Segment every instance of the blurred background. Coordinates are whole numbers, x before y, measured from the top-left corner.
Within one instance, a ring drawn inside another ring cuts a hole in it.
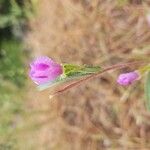
[[[150,0],[54,0],[0,0],[0,150],[95,150],[132,149],[146,150],[150,149],[150,113],[146,110],[144,92],[144,80],[139,81],[130,87],[121,87],[116,84],[116,79],[119,73],[136,69],[136,67],[132,67],[109,73],[107,73],[100,78],[96,78],[70,90],[50,100],[49,98],[50,90],[48,89],[42,92],[37,91],[35,84],[28,78],[29,65],[33,58],[43,55],[47,55],[60,63],[86,64],[108,66],[114,64],[131,60],[147,58],[150,56],[150,22],[148,22],[147,17],[150,12]]]

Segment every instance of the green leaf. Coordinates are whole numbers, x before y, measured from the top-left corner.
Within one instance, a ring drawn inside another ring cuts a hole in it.
[[[69,77],[76,76],[82,76],[92,74],[100,71],[101,69],[101,67],[97,66],[89,66],[83,65],[85,66],[80,66],[72,64],[63,64],[63,66],[64,74]]]
[[[81,66],[70,64],[63,64],[63,71],[64,73],[56,79],[52,81],[50,81],[44,84],[38,86],[38,87],[39,90],[43,90],[48,88],[53,87],[62,83],[76,79],[78,79],[84,76],[90,75],[91,74],[96,73],[100,71],[101,71],[101,67],[95,66],[97,67],[93,66]]]
[[[146,101],[146,106],[149,112],[150,110],[150,70],[147,75],[147,77],[145,85],[145,89]]]

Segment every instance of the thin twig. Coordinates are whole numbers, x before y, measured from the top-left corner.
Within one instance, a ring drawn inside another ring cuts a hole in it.
[[[59,90],[58,90],[52,94],[51,93],[50,98],[54,97],[55,96],[59,95],[68,90],[72,88],[81,84],[82,83],[88,81],[86,80],[90,80],[99,76],[108,71],[113,70],[119,69],[135,65],[143,64],[144,63],[148,63],[146,62],[137,61],[133,62],[123,63],[121,64],[113,65],[109,67],[108,67],[101,71],[97,73],[91,75],[87,77],[74,82],[66,86]]]

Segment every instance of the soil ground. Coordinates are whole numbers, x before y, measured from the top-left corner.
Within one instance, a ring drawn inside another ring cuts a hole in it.
[[[24,149],[51,150],[85,150],[116,149],[134,149],[145,150],[150,148],[150,115],[145,109],[145,105],[143,91],[143,81],[140,81],[129,87],[125,88],[117,85],[116,80],[118,73],[132,70],[137,68],[132,67],[121,70],[107,73],[100,78],[96,78],[70,90],[50,100],[49,98],[50,90],[39,92],[36,89],[34,84],[30,82],[27,103],[27,108],[31,115],[27,120],[32,123],[34,128],[33,135],[26,133],[23,138],[28,142]],[[150,45],[150,27],[147,22],[145,16],[150,5],[148,1],[143,2],[139,0],[129,1],[128,3],[118,0],[95,0],[91,1],[87,0],[40,0],[38,5],[36,18],[30,21],[30,31],[27,35],[25,41],[32,52],[32,57],[46,55],[53,58],[58,62],[63,63],[86,64],[108,66],[117,63],[135,59],[144,56],[148,56]]]

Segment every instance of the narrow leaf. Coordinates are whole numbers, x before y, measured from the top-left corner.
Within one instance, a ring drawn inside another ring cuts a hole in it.
[[[43,90],[48,88],[53,87],[65,82],[81,78],[84,76],[85,76],[99,72],[101,69],[102,68],[95,66],[97,67],[89,66],[80,66],[69,64],[64,64],[63,67],[63,72],[64,72],[61,76],[56,79],[52,81],[50,81],[44,84],[38,86],[39,91],[40,90]]]
[[[64,74],[69,77],[75,76],[79,76],[92,74],[97,72],[101,70],[101,67],[97,66],[85,66],[87,65],[83,66],[80,66],[72,64],[64,64],[63,66]]]

